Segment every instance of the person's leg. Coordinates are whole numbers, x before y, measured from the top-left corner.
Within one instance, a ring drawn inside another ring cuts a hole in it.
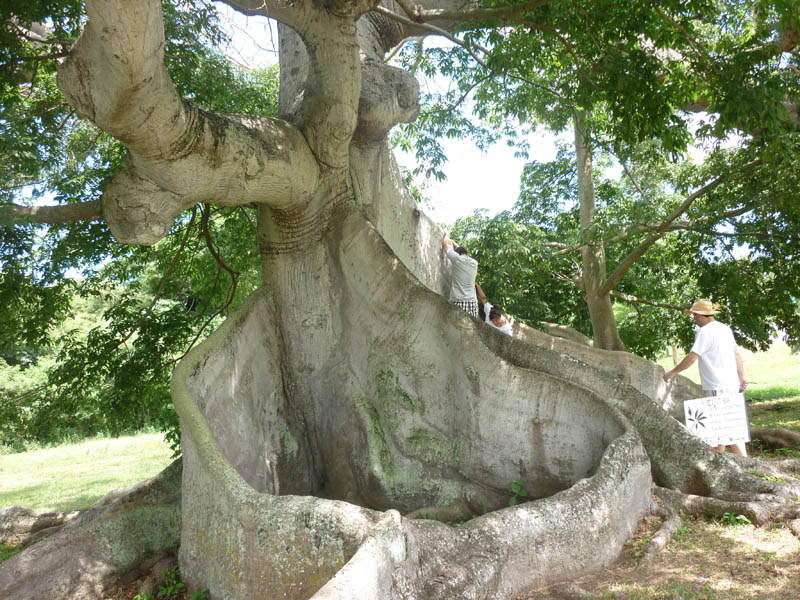
[[[719,452],[725,452],[726,445],[719,445],[717,446],[715,446],[714,449]]]
[[[731,449],[735,454],[746,457],[747,455],[746,446],[744,442],[742,442],[731,445]]]

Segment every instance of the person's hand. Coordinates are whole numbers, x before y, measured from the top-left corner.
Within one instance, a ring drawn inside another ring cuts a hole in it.
[[[671,370],[666,372],[663,376],[663,381],[669,383],[671,379],[673,379],[675,375],[675,373]]]
[[[742,390],[743,391],[747,389],[748,385],[748,381],[743,377],[744,376],[740,377],[740,386]]]

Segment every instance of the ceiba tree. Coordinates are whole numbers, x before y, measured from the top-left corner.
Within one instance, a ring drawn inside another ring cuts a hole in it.
[[[545,1],[482,9],[335,0],[331,2],[228,2],[243,13],[268,15],[282,23],[280,112],[277,118],[213,114],[181,99],[163,64],[163,20],[159,1],[89,0],[84,30],[59,69],[58,84],[75,111],[123,143],[129,152],[99,201],[68,218],[102,218],[122,244],[153,244],[169,232],[175,217],[197,203],[256,206],[264,285],[209,340],[183,360],[173,376],[173,398],[182,422],[181,571],[190,588],[208,587],[212,597],[341,598],[503,598],[607,564],[651,505],[653,488],[672,509],[743,512],[756,522],[797,516],[798,483],[768,481],[742,466],[777,475],[780,469],[712,453],[664,410],[697,390],[662,385],[659,368],[625,353],[599,351],[542,338],[522,327],[511,340],[446,303],[447,265],[440,255],[441,231],[413,207],[386,141],[389,129],[418,115],[418,84],[408,72],[384,64],[383,55],[407,37],[425,33],[422,21],[444,31],[460,19],[502,20],[534,12]],[[0,582],[19,594],[24,552],[3,565]],[[538,501],[508,508],[510,483]],[[468,521],[457,530],[422,516]]]

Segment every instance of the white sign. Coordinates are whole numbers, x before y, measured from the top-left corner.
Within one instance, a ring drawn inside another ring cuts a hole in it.
[[[711,446],[730,445],[741,442],[749,442],[750,438],[744,394],[739,393],[694,399],[684,401],[684,407],[685,425],[689,430]]]

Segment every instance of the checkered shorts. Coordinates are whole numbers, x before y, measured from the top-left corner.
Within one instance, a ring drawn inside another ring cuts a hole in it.
[[[478,318],[478,306],[477,301],[453,301],[452,303],[472,316]]]

